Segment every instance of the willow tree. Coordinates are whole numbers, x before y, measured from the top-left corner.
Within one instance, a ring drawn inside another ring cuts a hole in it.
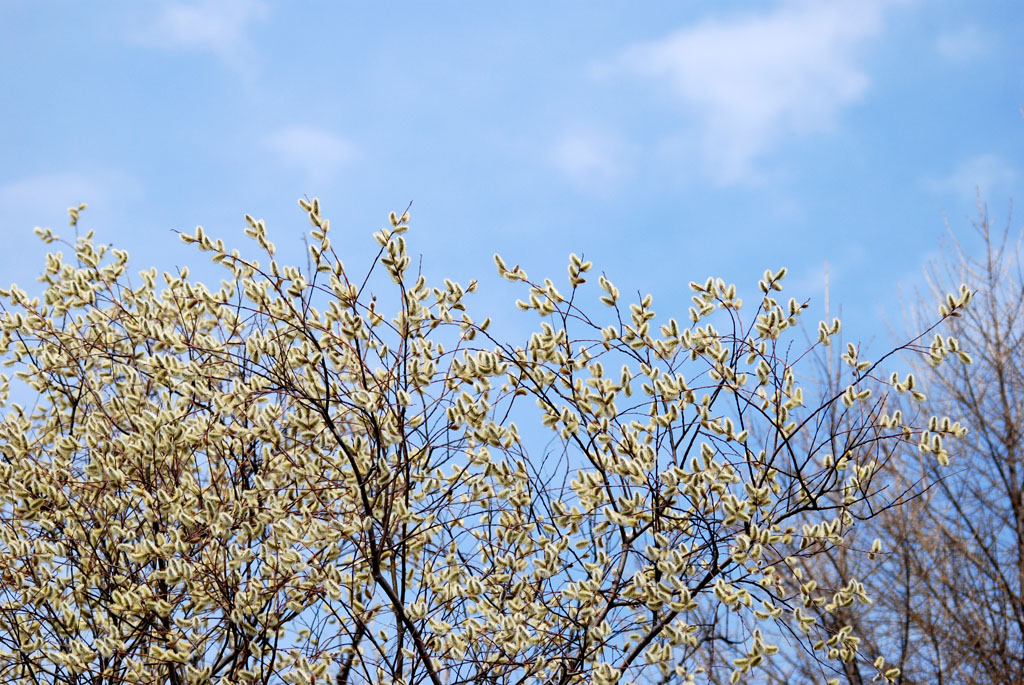
[[[489,319],[466,310],[476,282],[432,284],[409,268],[407,212],[373,235],[380,247],[369,273],[352,276],[341,263],[317,200],[299,202],[312,224],[308,266],[279,264],[263,222],[246,217],[253,256],[229,248],[200,229],[180,236],[225,269],[219,288],[153,269],[129,276],[127,253],[98,244],[91,231],[46,258],[41,298],[15,286],[3,291],[1,352],[24,388],[12,399],[5,379],[0,451],[0,680],[15,683],[211,682],[592,683],[690,681],[715,663],[716,648],[731,645],[730,680],[745,680],[781,649],[804,646],[825,662],[868,662],[882,681],[898,676],[883,654],[865,653],[857,634],[820,618],[870,600],[856,577],[825,585],[804,571],[802,561],[843,545],[852,528],[894,503],[894,494],[875,487],[875,476],[895,450],[910,445],[944,464],[948,438],[966,431],[947,416],[910,421],[887,404],[892,393],[925,398],[913,377],[890,377],[850,345],[845,386],[833,395],[812,398],[797,381],[802,355],[792,351],[806,303],[779,300],[786,269],[764,272],[752,313],[720,278],[692,283],[689,312],[656,319],[651,295],[628,303],[605,275],[588,285],[592,263],[570,255],[567,286],[535,281],[495,256],[499,274],[524,288],[517,307],[540,316],[538,329],[520,344],[494,338]],[[916,337],[897,349],[969,362],[954,339]],[[958,316],[972,293],[965,288],[945,298],[938,320]],[[828,345],[841,328],[838,320],[818,323],[815,346]],[[15,402],[26,386],[36,398],[30,407]],[[50,230],[37,230],[46,243],[61,242]],[[781,629],[789,644],[771,643]]]

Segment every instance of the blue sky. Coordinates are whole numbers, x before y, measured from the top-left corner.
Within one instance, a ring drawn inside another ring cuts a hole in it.
[[[895,288],[920,286],[922,265],[936,255],[945,221],[970,245],[976,187],[1001,227],[1024,182],[1024,12],[1016,1],[891,0],[699,3],[277,3],[266,1],[103,3],[4,1],[0,6],[0,281],[31,285],[46,252],[30,230],[39,224],[67,234],[65,207],[89,202],[83,225],[132,255],[136,269],[204,262],[170,232],[202,226],[231,243],[242,243],[243,213],[264,218],[281,251],[303,261],[301,233],[309,228],[295,202],[302,195],[319,196],[347,263],[358,264],[374,249],[370,233],[413,200],[411,244],[430,275],[482,279],[482,308],[511,306],[514,294],[496,283],[491,256],[496,250],[537,277],[564,280],[567,254],[584,253],[624,291],[653,292],[658,312],[686,318],[689,281],[722,275],[753,300],[763,269],[789,266],[788,294],[823,305],[824,264],[830,264],[832,312],[842,303],[850,337],[886,337],[880,308],[897,320]]]

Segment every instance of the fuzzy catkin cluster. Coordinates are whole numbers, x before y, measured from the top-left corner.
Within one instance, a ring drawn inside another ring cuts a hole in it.
[[[407,212],[373,235],[380,249],[369,275],[350,276],[330,240],[330,225],[316,200],[299,202],[312,225],[308,269],[279,263],[264,222],[245,217],[259,260],[197,230],[180,236],[225,269],[217,289],[189,279],[189,273],[128,272],[128,254],[96,244],[91,231],[73,242],[70,261],[57,251],[46,256],[42,298],[14,286],[5,290],[0,340],[3,363],[38,396],[31,408],[9,401],[5,376],[0,427],[0,680],[13,683],[158,682],[180,683],[455,682],[619,683],[674,676],[687,681],[714,667],[714,642],[727,638],[731,682],[741,682],[781,649],[771,638],[793,629],[825,661],[869,660],[887,683],[897,677],[882,655],[862,654],[850,629],[827,632],[820,617],[870,600],[855,577],[839,587],[821,587],[799,561],[846,542],[856,520],[890,503],[875,477],[892,452],[909,444],[948,462],[944,439],[966,431],[946,416],[910,423],[886,405],[889,391],[923,397],[911,377],[879,380],[880,368],[849,345],[847,386],[835,396],[818,397],[798,382],[798,354],[786,353],[806,305],[776,300],[787,271],[765,271],[753,313],[721,278],[693,284],[687,323],[657,317],[650,294],[623,308],[620,291],[602,274],[596,299],[586,286],[592,263],[570,255],[567,293],[495,257],[498,273],[527,290],[517,306],[542,318],[523,345],[492,338],[489,319],[470,318],[467,300],[477,284],[431,283],[410,271]],[[933,361],[971,361],[952,339],[937,338],[928,349],[912,340],[902,347]],[[941,317],[955,316],[971,297],[967,288],[944,302]],[[841,329],[838,321],[819,323],[817,345],[826,346]]]

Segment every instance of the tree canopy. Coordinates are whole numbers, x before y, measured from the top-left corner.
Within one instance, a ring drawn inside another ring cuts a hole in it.
[[[906,498],[877,478],[894,456],[908,448],[941,465],[948,461],[949,440],[967,433],[956,418],[911,410],[927,397],[915,376],[888,370],[900,351],[934,364],[971,362],[955,337],[934,332],[941,321],[958,316],[972,297],[966,285],[945,297],[936,316],[903,344],[871,361],[852,343],[842,349],[842,383],[830,394],[808,386],[810,354],[841,333],[838,319],[803,326],[806,302],[781,296],[786,269],[767,270],[746,306],[737,287],[714,277],[690,283],[688,310],[656,313],[651,295],[627,298],[587,260],[570,254],[567,285],[535,279],[495,255],[498,274],[523,288],[517,307],[540,318],[535,331],[521,341],[497,339],[489,324],[502,313],[471,310],[476,283],[430,282],[414,269],[407,241],[408,211],[374,234],[378,251],[368,274],[346,271],[316,199],[299,201],[311,224],[308,265],[279,264],[264,222],[245,216],[251,255],[197,230],[180,238],[209,254],[225,273],[217,287],[151,268],[130,276],[127,253],[98,243],[91,231],[67,243],[46,228],[42,240],[74,250],[47,254],[39,297],[15,285],[1,291],[0,353],[34,401],[17,403],[4,376],[0,448],[0,680],[19,683],[465,683],[690,682],[729,655],[726,678],[745,681],[782,650],[807,650],[827,679],[855,660],[889,683],[899,677],[890,655],[868,651],[851,625],[828,619],[870,599],[861,580],[814,573],[807,561],[841,548],[869,559],[883,544],[850,545],[850,532]],[[69,211],[77,234],[82,206]]]

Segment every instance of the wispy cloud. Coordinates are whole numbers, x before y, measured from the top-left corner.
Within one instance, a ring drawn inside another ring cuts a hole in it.
[[[694,153],[705,174],[722,185],[756,179],[755,161],[790,139],[829,130],[835,126],[841,110],[861,100],[872,83],[859,58],[863,46],[881,31],[887,2],[881,0],[845,1],[837,2],[787,2],[770,12],[706,19],[655,41],[631,45],[604,70],[646,78],[671,93],[681,106],[689,136],[701,141]]]
[[[610,190],[614,185],[626,177],[630,171],[629,152],[625,144],[615,136],[594,131],[581,130],[566,134],[553,147],[550,152],[550,162],[568,181],[581,190],[599,192]]]
[[[51,227],[57,234],[67,238],[74,236],[74,230],[68,226],[67,208],[87,202],[89,209],[84,218],[84,227],[100,229],[104,242],[117,236],[117,226],[127,218],[145,195],[145,188],[138,178],[114,169],[93,167],[88,169],[80,169],[24,176],[0,184],[0,235],[17,246],[37,246],[30,238],[34,226]],[[25,258],[38,252],[23,253],[19,247],[0,251],[0,273],[6,274],[2,278],[28,283],[36,276],[39,264],[35,257]]]
[[[134,178],[121,172],[108,170],[85,173],[74,173],[68,172],[33,175],[0,186],[0,215],[19,217],[34,214],[41,216],[51,216],[57,211],[62,212],[65,208],[85,202],[94,205],[108,205],[115,199],[122,199],[126,196],[136,198],[141,192],[141,184]]]
[[[987,56],[990,51],[993,38],[985,35],[977,26],[968,26],[942,33],[936,38],[935,48],[941,56],[953,62],[969,62]]]
[[[271,134],[264,139],[265,146],[275,153],[284,166],[305,174],[307,182],[320,183],[331,180],[341,167],[353,161],[357,154],[355,146],[347,140],[330,131],[307,126],[293,125],[281,129]]]
[[[962,200],[973,200],[979,192],[983,200],[998,199],[991,196],[997,192],[1010,194],[1020,175],[1014,166],[1002,157],[992,154],[981,154],[963,160],[949,172],[943,175],[926,178],[923,184],[925,189],[939,195],[952,195]]]
[[[233,68],[241,68],[252,50],[246,36],[252,23],[266,19],[269,14],[268,5],[262,0],[202,0],[198,2],[168,2],[144,25],[133,30],[130,36],[132,43],[146,47],[169,50],[199,50],[213,53]]]

